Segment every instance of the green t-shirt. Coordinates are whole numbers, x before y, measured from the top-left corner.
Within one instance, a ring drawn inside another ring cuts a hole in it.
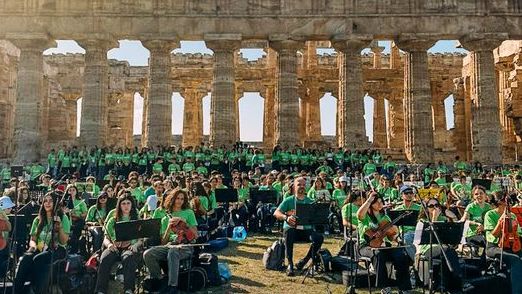
[[[360,242],[361,246],[362,246],[366,245],[365,234],[366,231],[370,229],[374,230],[379,228],[379,224],[384,220],[391,222],[391,219],[386,215],[382,214],[376,215],[377,223],[374,223],[371,219],[369,215],[368,214],[362,219],[358,219],[358,229]]]
[[[465,212],[468,212],[469,216],[469,220],[475,222],[484,223],[484,218],[483,218],[486,212],[490,211],[492,208],[490,204],[486,203],[485,202],[483,207],[480,207],[478,203],[474,202],[472,202],[466,207]],[[469,229],[466,234],[466,237],[470,237],[474,236],[478,234],[477,230],[479,226],[472,224],[470,224]]]
[[[342,207],[346,198],[346,193],[341,189],[335,189],[332,194],[332,199],[336,201],[338,205],[338,207]]]
[[[55,167],[56,165],[56,155],[52,153],[49,153],[47,159],[47,160],[49,167]]]
[[[486,239],[488,243],[493,243],[497,245],[498,247],[499,238],[494,236],[492,232],[496,226],[499,220],[501,215],[494,209],[493,209],[485,213],[484,220],[484,229],[486,233]],[[517,230],[519,236],[522,236],[522,231],[520,225],[519,227],[518,225]],[[513,213],[511,213],[511,217],[516,220],[516,215]]]
[[[162,237],[165,233],[168,227],[169,223],[171,217],[178,217],[183,219],[187,224],[189,228],[192,227],[196,227],[197,223],[195,215],[193,210],[191,209],[185,209],[187,210],[175,211],[171,212],[170,214],[166,214],[161,220],[161,228],[160,233]],[[177,237],[176,233],[171,232],[169,236],[169,242],[175,241]]]
[[[167,215],[166,211],[161,207],[159,207],[155,209],[152,215],[152,218],[155,219],[160,219],[160,220]]]
[[[367,176],[371,175],[372,174],[377,171],[377,166],[373,163],[366,163],[363,168],[364,175]]]
[[[155,162],[157,163],[154,163],[152,168],[153,172],[153,174],[159,174],[163,171],[163,167],[161,163]]]
[[[73,204],[74,208],[71,210],[71,214],[80,218],[81,214],[89,212],[88,211],[87,206],[84,200],[82,199],[73,199]]]
[[[97,209],[96,205],[94,205],[90,207],[87,213],[86,220],[88,222],[96,222],[100,223],[99,219],[104,220],[105,220],[107,213],[105,208]]]
[[[182,169],[186,172],[190,172],[194,170],[195,168],[195,167],[194,163],[190,162],[186,162],[185,164],[184,162]]]
[[[348,219],[352,225],[353,225],[357,226],[359,223],[359,221],[357,217],[357,212],[359,208],[359,206],[358,206],[353,203],[348,203],[342,207],[342,218],[344,219]]]
[[[207,211],[209,211],[218,207],[215,196],[215,194],[213,191],[209,197],[203,196],[198,196],[201,204],[203,208]]]
[[[380,186],[382,187],[377,188],[378,193],[383,195],[385,202],[390,202],[394,203],[399,201],[401,200],[400,197],[399,192],[396,188],[390,187],[385,187],[387,188]]]
[[[281,211],[283,213],[289,215],[295,214],[295,211],[296,203],[301,204],[312,204],[313,202],[310,198],[306,197],[302,200],[297,199],[295,196],[291,196],[285,198],[278,207],[277,209]],[[313,228],[309,225],[304,225],[306,226],[298,226],[295,228],[300,229],[309,229]],[[283,228],[287,229],[291,228],[285,220]]]
[[[43,250],[45,246],[50,246],[53,222],[49,220],[47,224],[43,226],[43,227],[36,241],[37,247],[39,251]],[[70,234],[71,223],[68,217],[64,214],[61,218],[62,226],[64,233]],[[33,220],[30,232],[30,236],[36,236],[37,230],[39,223],[39,217],[37,217]],[[61,246],[64,247],[68,244],[59,243],[59,237],[57,231],[53,239]]]

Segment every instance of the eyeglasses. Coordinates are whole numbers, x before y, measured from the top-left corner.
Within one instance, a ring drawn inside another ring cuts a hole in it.
[[[438,204],[430,204],[426,206],[429,208],[438,208],[441,206]]]

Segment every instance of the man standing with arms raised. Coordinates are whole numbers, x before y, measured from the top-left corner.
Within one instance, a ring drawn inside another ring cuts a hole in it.
[[[296,241],[311,241],[312,243],[306,256],[297,263],[296,268],[298,270],[302,270],[308,261],[315,256],[321,247],[324,239],[322,235],[313,231],[311,226],[299,226],[296,221],[295,212],[296,204],[313,204],[312,200],[306,196],[306,191],[305,189],[306,181],[304,177],[299,177],[294,180],[293,187],[293,195],[284,199],[274,213],[274,217],[279,220],[284,220],[283,233],[285,241],[286,253],[288,263],[287,276],[294,276],[293,251],[293,246]]]

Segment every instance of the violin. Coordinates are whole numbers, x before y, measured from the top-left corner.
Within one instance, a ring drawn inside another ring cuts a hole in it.
[[[514,253],[518,253],[522,248],[521,242],[517,232],[518,226],[518,222],[516,219],[512,219],[511,212],[510,204],[507,196],[505,200],[506,201],[505,216],[504,218],[500,220],[502,227],[502,238],[500,239],[499,246],[504,249],[509,249]]]
[[[402,214],[391,222],[385,219],[380,222],[378,228],[374,229],[370,229],[366,230],[364,234],[364,238],[368,245],[373,248],[377,248],[381,247],[384,242],[384,238],[391,240],[399,234],[398,228],[395,224],[404,218],[412,213],[412,210]]]
[[[196,239],[197,235],[188,227],[187,223],[183,221],[179,221],[176,225],[171,225],[171,229],[177,236],[177,237],[175,241],[176,244],[186,244],[190,243]]]
[[[2,250],[6,247],[7,243],[7,242],[3,236],[3,233],[1,232],[8,231],[9,229],[9,221],[7,220],[0,219],[0,250]]]

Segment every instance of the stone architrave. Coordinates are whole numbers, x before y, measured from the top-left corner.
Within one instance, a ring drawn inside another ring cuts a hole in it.
[[[305,42],[286,39],[287,40],[270,40],[270,47],[278,52],[277,85],[277,92],[275,102],[275,144],[282,146],[291,146],[298,145],[300,141],[299,130],[299,102],[297,72],[297,51],[303,48]]]
[[[405,150],[406,156],[411,162],[418,163],[433,162],[434,145],[432,111],[431,104],[432,100],[431,93],[430,79],[428,71],[428,59],[427,50],[435,44],[435,40],[426,40],[416,36],[407,36],[399,39],[397,43],[398,47],[407,52],[404,67],[404,106]]]
[[[78,42],[85,50],[85,66],[83,80],[83,86],[82,105],[80,127],[80,143],[89,147],[98,146],[105,146],[106,140],[108,125],[108,73],[108,69],[107,51],[118,46],[118,42],[107,38],[101,39],[97,38],[81,40]]]
[[[473,67],[471,82],[472,122],[472,152],[473,160],[488,164],[498,164],[502,163],[502,131],[500,123],[499,110],[495,64],[493,49],[497,48],[508,36],[501,34],[496,34],[489,36],[477,36],[471,35],[459,40],[462,46],[471,52],[471,56]]]
[[[149,147],[155,147],[158,145],[170,145],[172,138],[172,83],[170,74],[171,72],[171,51],[179,46],[179,42],[172,40],[159,40],[152,40],[142,41],[143,46],[150,50],[148,91],[145,103],[147,105],[143,111],[146,111],[145,132],[146,133],[145,140],[143,145]]]
[[[203,125],[202,102],[203,97],[207,95],[208,92],[202,89],[195,87],[185,88],[181,93],[185,101],[184,106],[184,120],[183,125],[182,146],[185,148],[190,146],[194,147],[199,146],[203,139]]]
[[[212,35],[205,35],[205,43],[214,53],[214,67],[211,100],[210,123],[210,145],[216,147],[224,145],[227,146],[232,146],[238,137],[237,130],[237,121],[235,86],[235,77],[234,54],[235,50],[239,49],[241,44],[241,36],[233,34]]]
[[[368,146],[368,141],[365,130],[364,109],[364,99],[362,69],[361,56],[361,50],[367,47],[371,42],[371,37],[359,37],[359,38],[339,40],[333,40],[333,47],[340,52],[338,60],[339,70],[339,96],[337,110],[337,138],[339,147],[348,148],[364,148]]]
[[[20,53],[17,76],[17,94],[15,110],[14,133],[14,164],[21,164],[28,162],[32,162],[40,159],[42,143],[42,139],[40,131],[40,115],[44,97],[43,86],[43,51],[48,48],[56,46],[54,41],[49,40],[47,36],[43,34],[25,34],[23,35],[8,35],[7,39],[19,49]]]

